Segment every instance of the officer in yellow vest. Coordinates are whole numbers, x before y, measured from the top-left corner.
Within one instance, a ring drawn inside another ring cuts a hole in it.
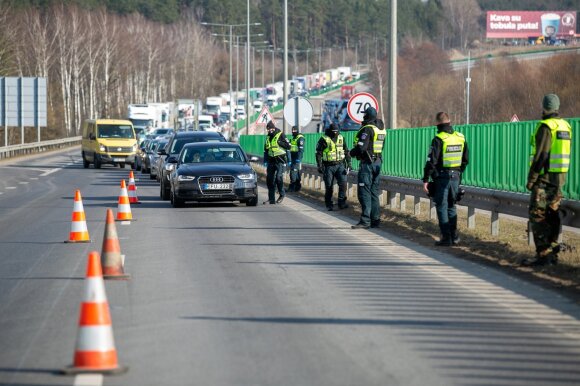
[[[300,191],[301,187],[301,164],[303,156],[305,143],[305,139],[304,135],[300,133],[298,126],[292,126],[292,137],[290,141],[291,146],[290,149],[290,184],[288,188],[288,192],[296,192]]]
[[[338,205],[339,209],[349,208],[346,202],[346,194],[347,176],[348,172],[351,168],[351,158],[344,137],[339,132],[339,127],[333,122],[325,132],[325,135],[319,139],[316,148],[316,159],[319,173],[323,174],[323,178],[325,185],[325,205],[330,212],[334,209],[332,200],[333,194],[333,187],[335,180],[339,188],[338,197]]]
[[[360,162],[360,166],[358,174],[358,187],[357,191],[359,203],[361,204],[362,211],[360,219],[358,223],[352,226],[353,229],[366,229],[370,227],[374,228],[379,227],[380,219],[379,187],[382,162],[382,152],[384,143],[386,136],[386,131],[381,121],[377,119],[377,111],[372,107],[368,107],[365,111],[361,127],[355,137],[353,149],[350,151],[350,155],[357,158]]]
[[[561,228],[561,221],[558,213],[562,198],[562,193],[561,189],[565,183],[570,166],[572,132],[570,124],[559,117],[560,100],[556,94],[549,94],[544,96],[542,105],[543,109],[542,119],[538,124],[531,138],[531,148],[530,167],[526,188],[531,191],[529,210],[529,217],[536,247],[536,256],[522,260],[522,265],[529,266],[555,265],[558,261],[558,253],[560,249],[558,239]]]
[[[268,132],[264,147],[264,163],[267,168],[267,173],[268,201],[263,202],[271,204],[281,203],[285,196],[283,179],[283,175],[287,161],[287,152],[290,148],[290,143],[287,139],[282,131],[278,129],[272,121],[269,121],[266,127]],[[279,196],[277,200],[275,198],[275,191],[277,187]]]
[[[429,177],[433,180],[435,185],[434,201],[436,208],[441,235],[441,239],[435,243],[439,246],[447,246],[456,245],[460,242],[457,227],[457,213],[455,205],[461,176],[469,162],[469,155],[467,143],[463,134],[456,132],[450,124],[448,113],[440,112],[436,114],[437,134],[433,139],[424,169],[423,180],[425,193],[429,193],[428,186]]]

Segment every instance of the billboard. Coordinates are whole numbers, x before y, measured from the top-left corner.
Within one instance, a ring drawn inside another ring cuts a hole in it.
[[[547,37],[559,37],[574,36],[576,29],[576,11],[487,11],[487,38],[524,38],[544,36]]]

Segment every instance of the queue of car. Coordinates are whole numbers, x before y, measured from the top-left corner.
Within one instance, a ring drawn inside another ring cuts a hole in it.
[[[160,196],[162,200],[170,200],[173,207],[181,207],[187,202],[239,202],[249,206],[256,206],[258,202],[257,176],[249,162],[258,160],[249,158],[238,144],[228,142],[222,133],[213,131],[179,131],[175,132],[171,129],[156,129],[140,136],[136,136],[130,121],[101,119],[88,121],[85,125],[82,150],[83,166],[87,169],[92,162],[97,169],[106,163],[122,167],[127,163],[143,174],[149,174],[149,179],[156,179],[160,185]]]

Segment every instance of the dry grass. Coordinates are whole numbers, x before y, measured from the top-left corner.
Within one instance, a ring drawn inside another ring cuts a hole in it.
[[[458,212],[461,241],[460,246],[445,249],[446,252],[458,257],[501,269],[506,272],[526,279],[559,291],[580,302],[580,234],[564,230],[563,241],[570,248],[560,254],[560,263],[556,266],[531,268],[519,266],[518,262],[522,259],[533,255],[535,251],[534,246],[528,245],[527,222],[510,218],[500,218],[499,236],[491,235],[491,217],[484,213],[476,213],[476,228],[467,230],[467,208],[460,208]],[[439,236],[439,230],[436,219],[429,219],[429,207],[427,202],[421,202],[420,215],[414,215],[412,198],[407,199],[405,212],[387,207],[382,208],[382,221],[380,229],[424,246],[432,247]],[[360,215],[360,208],[355,193],[349,199],[350,208],[339,213],[351,216],[354,224]],[[324,199],[322,190],[312,190],[304,187],[298,195],[311,201],[319,203]]]

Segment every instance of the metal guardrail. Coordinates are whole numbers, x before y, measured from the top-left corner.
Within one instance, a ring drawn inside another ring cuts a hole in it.
[[[52,140],[7,146],[0,148],[0,159],[10,158],[16,156],[39,153],[46,151],[68,147],[80,144],[82,137],[78,136],[79,137],[74,137]]]
[[[491,212],[491,235],[499,235],[499,214],[510,215],[527,219],[530,196],[526,194],[463,186],[466,192],[461,201],[458,205],[467,207],[467,227],[471,229],[475,228],[475,213],[477,209]],[[406,211],[406,197],[413,197],[413,211],[416,216],[420,213],[420,200],[428,200],[423,189],[423,183],[419,180],[387,176],[381,176],[380,184],[381,196],[381,206],[387,205],[393,210]],[[562,219],[562,225],[580,228],[580,201],[570,200],[563,200],[561,205]],[[316,190],[324,190],[322,178],[314,165],[302,164],[303,186]],[[349,173],[348,179],[347,197],[355,196],[354,189],[357,183],[357,171]],[[433,201],[429,199],[430,203],[430,218],[437,218]],[[261,163],[254,167],[265,172]],[[528,239],[531,243],[531,232]]]

